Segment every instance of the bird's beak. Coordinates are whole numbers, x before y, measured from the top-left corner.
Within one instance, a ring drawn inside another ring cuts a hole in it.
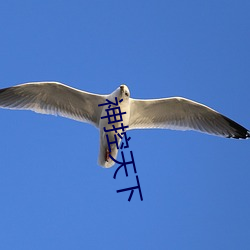
[[[120,85],[121,93],[125,92],[124,91],[124,85]]]

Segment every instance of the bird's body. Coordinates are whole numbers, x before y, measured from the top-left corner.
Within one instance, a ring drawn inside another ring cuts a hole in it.
[[[98,164],[101,166],[107,167],[111,167],[114,163],[110,157],[109,154],[115,159],[117,158],[118,149],[115,143],[110,144],[111,150],[110,152],[109,149],[107,140],[106,135],[107,134],[109,134],[108,135],[110,142],[115,140],[114,139],[116,134],[117,144],[119,145],[121,141],[121,139],[114,130],[107,133],[104,131],[104,127],[106,131],[107,130],[113,130],[113,126],[115,126],[115,128],[119,128],[123,126],[125,126],[129,124],[130,112],[130,99],[125,97],[120,97],[120,88],[119,88],[114,91],[114,92],[110,94],[104,102],[108,100],[114,103],[116,102],[115,97],[117,97],[117,100],[119,104],[118,107],[120,108],[121,112],[125,112],[127,113],[122,115],[122,121],[117,122],[109,124],[108,125],[107,118],[105,118],[101,119],[101,117],[103,117],[107,116],[106,108],[107,110],[109,106],[103,106],[102,110],[99,124],[100,134],[100,147],[99,151]],[[116,105],[111,105],[110,109],[111,108],[115,108],[118,106]],[[122,102],[119,103],[119,102],[122,98]],[[126,131],[126,128],[123,130]]]
[[[106,133],[111,139],[117,134],[113,127],[120,128],[123,126],[130,126],[125,130],[156,128],[180,130],[194,130],[206,133],[229,138],[244,139],[250,137],[250,132],[245,128],[214,110],[204,105],[181,97],[177,97],[147,100],[143,100],[130,98],[130,93],[127,85],[122,85],[109,95],[100,95],[78,90],[57,82],[37,82],[23,84],[8,88],[0,89],[0,108],[31,110],[40,113],[58,115],[83,122],[91,123],[100,130],[100,146],[98,164],[107,168],[114,165],[110,155],[116,160],[118,149],[115,143],[110,144],[111,150],[109,150]],[[119,106],[122,114],[122,121],[109,123],[107,118],[107,109]],[[114,104],[99,106],[108,100]],[[116,136],[118,147],[122,139],[118,136]],[[103,129],[109,130],[113,130],[107,133]],[[116,105],[116,97],[119,102]]]

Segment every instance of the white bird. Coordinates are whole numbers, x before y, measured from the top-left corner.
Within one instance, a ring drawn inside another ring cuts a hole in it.
[[[109,130],[122,126],[130,126],[125,130],[155,128],[181,130],[194,130],[228,138],[240,138],[245,139],[250,137],[250,132],[245,128],[214,110],[204,105],[185,98],[179,97],[143,100],[130,98],[130,93],[127,85],[121,85],[115,91],[108,95],[102,95],[90,93],[73,88],[57,82],[33,82],[2,89],[0,89],[0,107],[9,109],[30,110],[44,114],[58,115],[83,122],[91,123],[100,130],[100,147],[98,160],[98,164],[106,168],[112,167],[115,163],[110,157],[110,154],[115,160],[118,152],[116,144],[110,144],[110,151],[106,136],[114,139],[115,131],[106,133],[103,129]],[[127,112],[122,117],[123,120],[108,124],[108,118],[104,118],[107,114],[108,105],[100,106],[97,105],[107,103],[107,100],[115,103],[111,105],[111,109],[119,106],[115,104],[116,98],[120,101],[119,105],[121,112]],[[117,135],[118,148],[122,139]],[[115,140],[109,139],[110,142]],[[116,131],[121,133],[123,131]]]

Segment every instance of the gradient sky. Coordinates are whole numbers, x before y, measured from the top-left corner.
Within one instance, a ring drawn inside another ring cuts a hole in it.
[[[38,114],[28,111],[14,111],[0,109],[1,130],[0,151],[0,249],[8,250],[79,249],[168,249],[173,250],[250,249],[250,166],[249,161],[250,141],[227,139],[194,132],[185,132],[162,130],[138,130],[128,132],[131,137],[130,147],[134,155],[144,200],[140,201],[137,190],[129,203],[127,193],[116,194],[116,190],[134,185],[136,179],[133,174],[126,178],[121,172],[114,181],[113,175],[116,168],[104,169],[97,165],[99,142],[98,130],[90,125],[63,118]],[[249,97],[250,39],[250,2],[238,0],[194,1],[52,1],[13,1],[0,2],[0,88],[33,81],[58,81],[86,91],[103,94],[110,93],[122,83],[129,86],[132,98],[153,98],[181,96],[203,103],[215,109],[246,127],[250,128]]]

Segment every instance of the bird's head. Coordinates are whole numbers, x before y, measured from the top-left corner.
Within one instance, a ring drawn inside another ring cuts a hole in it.
[[[121,97],[126,99],[130,97],[130,92],[127,86],[123,84],[119,86],[120,90]]]
[[[113,91],[109,97],[110,101],[114,101],[116,96],[119,101],[122,99],[123,99],[123,103],[127,102],[129,101],[130,93],[128,87],[125,85],[120,85],[114,92]]]

